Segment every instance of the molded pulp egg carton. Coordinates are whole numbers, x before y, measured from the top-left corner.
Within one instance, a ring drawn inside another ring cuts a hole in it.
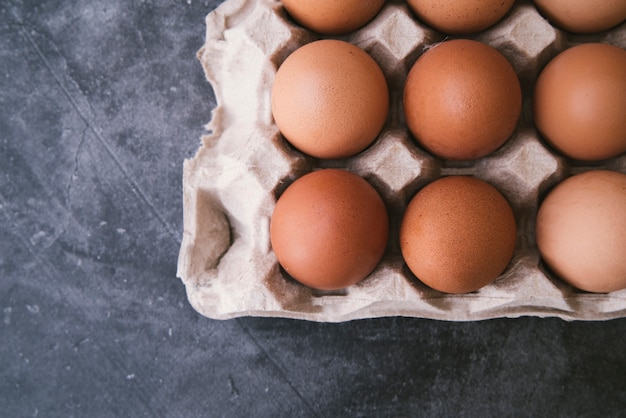
[[[369,148],[352,158],[324,161],[305,156],[286,143],[276,127],[271,114],[270,90],[276,71],[284,59],[297,48],[322,36],[305,30],[292,21],[277,0],[228,0],[206,17],[206,42],[197,54],[218,101],[197,156],[184,162],[184,234],[178,262],[178,275],[184,282],[190,303],[202,315],[217,319],[245,316],[269,316],[331,322],[386,316],[406,316],[458,321],[524,316],[559,317],[568,320],[602,320],[626,316],[626,290],[605,294],[592,294],[574,289],[545,271],[536,247],[534,229],[538,203],[553,186],[570,174],[601,167],[626,173],[626,155],[591,165],[570,161],[551,151],[539,138],[532,121],[531,101],[534,81],[546,62],[568,47],[581,42],[607,42],[626,49],[626,24],[597,35],[573,35],[553,28],[528,1],[518,1],[501,22],[479,34],[465,37],[494,46],[511,62],[517,73],[525,96],[522,115],[515,133],[499,150],[483,158],[467,162],[453,162],[434,157],[415,144],[406,127],[402,107],[402,91],[406,75],[417,58],[432,45],[452,38],[433,30],[417,20],[403,1],[388,1],[382,11],[365,27],[341,38],[367,51],[379,63],[389,83],[391,108],[384,130]],[[360,283],[337,292],[324,292],[305,287],[286,275],[279,266],[270,246],[269,225],[276,199],[292,181],[309,171],[327,167],[340,167],[366,178],[384,198],[390,215],[390,237],[384,257],[373,273]],[[444,175],[473,175],[495,185],[506,196],[515,213],[518,229],[516,252],[504,273],[493,283],[475,292],[460,295],[444,294],[422,284],[405,266],[399,249],[398,234],[400,221],[408,200],[423,186]]]

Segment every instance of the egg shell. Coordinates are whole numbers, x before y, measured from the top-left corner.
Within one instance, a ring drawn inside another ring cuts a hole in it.
[[[598,43],[587,43],[574,46],[561,53],[548,63],[539,76],[535,85],[534,102],[534,119],[537,127],[545,140],[560,152],[571,158],[582,160],[600,160],[614,157],[626,151],[626,51],[616,46]]]
[[[521,112],[522,98],[520,83],[512,66],[502,54],[490,46],[471,40],[458,39],[443,42],[428,50],[415,62],[406,79],[403,96],[404,110],[408,127],[418,142],[429,151],[441,157],[453,160],[471,160],[487,155],[501,146],[515,130]]]
[[[303,26],[315,32],[330,35],[342,35],[353,31],[363,26],[375,16],[380,11],[384,4],[384,0],[282,0],[282,3],[290,15],[299,23]]]
[[[551,23],[560,28],[575,33],[594,33],[607,30],[619,24],[626,19],[626,1],[622,0],[535,0],[534,2],[537,8]]]
[[[516,223],[513,212],[506,199],[494,187],[482,180],[467,176],[448,176],[435,181],[422,189],[412,198],[405,211],[400,230],[400,243],[402,254],[409,268],[420,281],[437,290],[448,293],[465,293],[477,290],[495,280],[504,270],[511,259],[515,248],[516,236]]]
[[[271,219],[270,232],[272,247],[279,262],[286,272],[301,283],[317,289],[336,290],[358,283],[371,273],[382,257],[387,243],[389,222],[385,204],[375,189],[364,179],[347,171],[336,169],[325,169],[309,173],[298,179],[287,188],[278,200]]]
[[[357,154],[371,144],[379,134],[387,117],[389,105],[389,93],[384,74],[376,62],[365,52],[356,46],[342,40],[319,40],[300,47],[287,58],[278,69],[272,86],[271,99],[272,113],[279,130],[290,143],[304,153],[318,158],[331,159],[343,158]]]
[[[537,245],[544,261],[553,271],[559,277],[577,288],[591,292],[610,292],[626,288],[626,174],[605,170],[592,170],[568,178],[559,184],[547,195],[538,212],[536,224]]]
[[[514,0],[465,0],[461,1],[455,0],[408,0],[408,5],[417,16],[422,21],[436,29],[449,34],[470,34],[479,32],[493,25],[501,19],[511,8],[514,4]]]

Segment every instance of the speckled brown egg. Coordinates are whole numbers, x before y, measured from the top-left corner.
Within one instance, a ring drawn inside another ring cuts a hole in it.
[[[438,179],[421,190],[410,200],[401,223],[400,236],[401,252],[408,267],[419,280],[436,290],[449,293],[464,293],[474,291],[494,281],[505,269],[512,257],[515,248],[516,234],[516,223],[511,207],[499,191],[489,184],[476,178],[465,176],[451,176]]]
[[[407,125],[417,142],[429,151],[443,158],[455,160],[469,160],[485,156],[500,147],[514,132],[521,112],[522,96],[520,84],[514,69],[504,56],[494,48],[476,41],[459,39],[443,42],[428,50],[415,62],[408,75],[405,86],[403,100]]]
[[[543,201],[538,212],[536,224],[536,237],[539,250],[544,261],[558,277],[580,289],[592,292],[611,292],[626,288],[626,174],[604,170],[592,170],[568,178],[556,186]]]
[[[302,26],[315,32],[331,35],[337,35],[346,34],[360,28],[376,16],[384,4],[384,0],[282,0],[283,5],[289,14]]]
[[[534,2],[537,8],[553,25],[564,30],[576,33],[595,33],[609,29],[623,22],[626,18],[626,1],[622,0],[535,0]]]
[[[278,69],[272,88],[271,97],[272,111],[276,124],[287,141],[305,154],[324,159],[334,159],[352,156],[367,148],[377,137],[386,121],[389,105],[389,94],[385,76],[376,62],[367,53],[356,46],[340,40],[321,40],[304,45],[291,54]]]
[[[278,199],[271,219],[270,234],[272,247],[280,264],[290,276],[302,283],[313,288],[327,290],[336,290],[358,283],[370,274],[382,258],[387,243],[389,223],[386,207],[380,195],[367,181],[355,174],[340,169],[324,169],[304,175],[291,184]]]
[[[470,34],[479,32],[493,25],[501,19],[514,4],[514,0],[408,0],[408,4],[417,17],[430,26],[442,32],[450,34]]]
[[[588,43],[571,47],[558,55],[542,70],[535,84],[534,101],[534,118],[537,128],[545,140],[556,149],[568,157],[581,160],[601,160],[616,156],[626,151],[626,50],[608,44]]]

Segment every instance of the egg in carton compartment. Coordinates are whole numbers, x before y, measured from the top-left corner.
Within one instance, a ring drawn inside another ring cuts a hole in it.
[[[408,133],[402,109],[402,91],[408,71],[423,51],[451,38],[420,23],[402,1],[387,1],[380,13],[363,28],[344,36],[333,36],[359,46],[373,57],[385,74],[390,94],[390,111],[383,130],[372,145],[354,157],[337,160],[319,160],[300,153],[286,142],[272,119],[270,90],[278,67],[297,48],[314,40],[332,37],[315,34],[294,23],[277,0],[228,0],[206,16],[206,41],[197,55],[218,101],[197,154],[183,164],[184,233],[179,256],[177,276],[182,279],[191,305],[202,315],[216,319],[250,316],[282,317],[325,322],[335,322],[387,316],[401,316],[460,321],[522,316],[557,317],[567,320],[604,320],[626,316],[626,290],[597,294],[577,290],[552,275],[542,264],[535,241],[535,218],[540,201],[553,186],[570,175],[591,169],[602,168],[626,173],[626,154],[597,163],[580,163],[560,156],[541,140],[533,124],[531,104],[534,81],[548,61],[571,45],[586,42],[606,42],[626,49],[626,23],[597,35],[574,35],[556,29],[543,18],[529,1],[518,1],[498,24],[478,34],[462,37],[479,41],[496,48],[513,64],[523,90],[523,110],[515,132],[501,148],[481,159],[461,162],[443,160],[421,149]],[[388,208],[391,234],[381,263],[363,282],[338,291],[321,291],[304,286],[288,276],[279,265],[270,245],[269,226],[276,200],[289,184],[307,172],[328,167],[341,168],[364,177],[378,191]],[[422,284],[407,268],[400,253],[398,235],[400,222],[409,199],[429,182],[446,175],[471,175],[493,184],[509,200],[517,222],[516,250],[506,270],[491,284],[468,294],[445,294]]]

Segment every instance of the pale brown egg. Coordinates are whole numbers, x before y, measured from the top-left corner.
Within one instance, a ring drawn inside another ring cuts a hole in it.
[[[493,25],[501,19],[509,10],[514,5],[514,0],[408,0],[408,4],[418,18],[430,26],[442,32],[450,34],[470,34],[479,32]]]
[[[626,18],[626,1],[622,0],[535,0],[534,2],[540,13],[548,19],[550,23],[559,28],[568,31],[576,33],[595,33],[609,29],[623,22]]]
[[[473,40],[450,40],[435,46],[423,54],[415,63],[409,73],[405,84],[403,100],[407,125],[417,142],[429,151],[443,158],[455,160],[469,160],[485,156],[500,147],[514,132],[521,112],[522,96],[520,84],[514,69],[504,56],[492,47]]]
[[[339,35],[348,33],[360,28],[374,18],[382,8],[385,0],[282,0],[283,5],[289,14],[299,23],[304,27],[318,33],[333,35]]]
[[[536,237],[539,250],[544,261],[558,277],[580,289],[592,292],[611,292],[626,288],[626,174],[604,170],[592,170],[568,178],[559,184],[547,195],[538,212],[536,224]]]
[[[315,157],[326,159],[336,159],[355,155],[369,146],[377,137],[386,121],[389,105],[389,93],[385,77],[379,66],[367,53],[356,46],[340,40],[321,40],[304,45],[291,54],[278,69],[272,88],[271,106],[275,122],[286,140],[302,152]]]
[[[476,178],[465,176],[449,176],[437,180],[420,190],[410,201],[403,217],[400,232],[400,244],[402,254],[409,268],[418,279],[434,289],[449,293],[464,293],[474,291],[494,281],[505,269],[512,257],[515,248],[516,236],[516,223],[511,207],[499,191],[489,184]]]
[[[626,51],[618,47],[606,44],[588,43],[574,46],[557,55],[541,72],[536,82],[534,96],[534,118],[536,126],[544,139],[556,149],[568,157],[581,160],[601,160],[616,156],[626,151]]]
[[[302,176],[289,186],[278,199],[271,219],[270,232],[271,244],[279,263],[291,277],[304,284],[313,288],[327,290],[336,290],[358,283],[370,274],[382,258],[388,238],[389,221],[385,205],[379,194],[367,181],[353,173],[337,169],[323,169]]]

